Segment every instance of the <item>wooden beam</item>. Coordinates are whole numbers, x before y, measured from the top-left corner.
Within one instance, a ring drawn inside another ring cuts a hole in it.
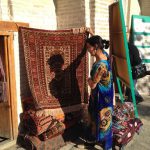
[[[10,31],[17,32],[19,27],[21,26],[25,27],[29,27],[29,23],[16,22],[4,21],[0,21],[0,31]]]
[[[8,37],[8,59],[7,57],[8,61],[9,70],[8,74],[9,72],[9,76],[10,92],[10,104],[11,108],[12,122],[13,138],[14,139],[18,138],[17,137],[18,131],[18,123],[17,108],[17,102],[16,87],[15,69],[14,53],[13,37],[13,33],[9,36]]]

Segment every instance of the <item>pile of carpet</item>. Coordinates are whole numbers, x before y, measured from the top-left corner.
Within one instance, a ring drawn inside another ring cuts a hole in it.
[[[35,111],[31,110],[29,111],[27,111],[21,114],[20,115],[20,119],[21,121],[19,127],[19,132],[17,140],[17,144],[27,149],[28,150],[32,149],[31,150],[35,149],[40,150],[40,149],[44,150],[45,148],[49,146],[49,150],[57,149],[65,144],[63,139],[61,135],[64,131],[65,127],[64,123],[56,119],[53,116],[49,115],[45,115],[40,109],[40,113],[39,111]],[[57,143],[57,147],[55,143],[55,141]]]

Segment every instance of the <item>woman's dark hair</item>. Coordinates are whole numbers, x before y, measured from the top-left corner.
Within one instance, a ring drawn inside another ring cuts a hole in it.
[[[96,48],[99,48],[103,50],[104,49],[108,49],[109,47],[109,41],[107,40],[103,40],[100,36],[97,35],[93,36],[87,39],[86,42],[87,43],[88,43],[92,46],[94,47],[97,43],[98,47]]]

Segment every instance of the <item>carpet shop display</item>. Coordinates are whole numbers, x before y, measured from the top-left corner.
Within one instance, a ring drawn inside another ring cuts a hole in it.
[[[67,127],[68,128],[80,120],[83,104],[88,97],[87,93],[87,84],[88,66],[87,59],[86,50],[84,46],[87,35],[84,30],[80,29],[62,30],[56,30],[54,31],[37,29],[20,27],[19,30],[19,45],[20,51],[24,52],[25,65],[30,89],[31,95],[30,97],[26,96],[22,94],[22,102],[23,112],[20,116],[21,121],[19,127],[19,132],[17,140],[17,144],[29,150],[54,150],[58,149],[65,144],[62,135]]]

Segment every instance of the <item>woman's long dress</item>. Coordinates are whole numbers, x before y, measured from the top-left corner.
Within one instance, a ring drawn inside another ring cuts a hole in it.
[[[93,131],[97,141],[104,143],[104,149],[107,150],[112,148],[112,121],[113,101],[113,83],[111,70],[110,66],[109,61],[105,60],[101,60],[98,62],[93,64],[91,72],[91,78],[93,82],[97,83],[96,88],[91,91],[91,94],[89,102],[89,111],[92,123],[93,126],[95,126],[95,130],[94,131],[94,127],[92,127],[93,129]]]

